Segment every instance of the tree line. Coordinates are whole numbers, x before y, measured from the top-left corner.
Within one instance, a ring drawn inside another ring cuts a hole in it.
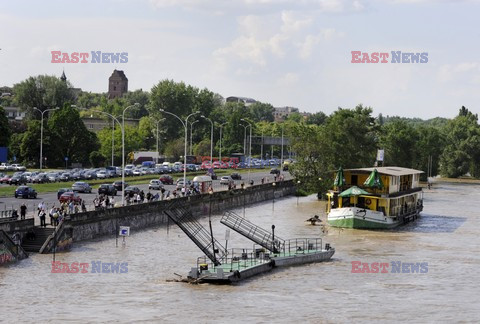
[[[248,106],[241,102],[224,102],[221,96],[207,89],[201,89],[173,80],[161,80],[148,91],[139,90],[126,93],[123,97],[109,100],[106,95],[86,92],[75,94],[72,85],[53,76],[38,76],[29,78],[8,89],[14,96],[1,98],[0,106],[15,105],[25,110],[27,118],[22,122],[8,122],[3,111],[0,115],[0,146],[9,146],[10,156],[15,155],[20,162],[38,166],[41,114],[32,107],[42,111],[57,107],[61,109],[45,113],[43,141],[43,155],[47,157],[46,166],[57,167],[64,165],[64,158],[68,157],[69,161],[95,166],[111,164],[112,135],[114,139],[114,164],[121,165],[121,131],[118,125],[107,127],[97,133],[90,132],[81,120],[82,115],[103,118],[112,126],[112,119],[98,110],[120,118],[125,107],[138,103],[136,107],[126,110],[125,117],[138,120],[138,127],[125,126],[125,152],[156,149],[158,125],[159,151],[178,161],[184,153],[184,127],[175,117],[161,112],[160,109],[176,114],[182,119],[194,112],[200,112],[189,120],[189,133],[193,122],[192,142],[194,155],[210,156],[210,137],[211,125],[207,118],[214,122],[214,156],[218,156],[220,148],[220,128],[222,124],[222,156],[244,151],[244,136],[251,134],[247,126],[252,124],[252,136],[284,136],[290,139],[290,145],[284,148],[285,155],[293,152],[297,161],[291,170],[309,191],[330,185],[331,172],[340,166],[347,168],[373,166],[378,148],[386,151],[384,164],[426,170],[429,157],[433,160],[432,174],[453,177],[469,174],[474,177],[480,177],[480,132],[477,115],[462,107],[454,119],[437,118],[426,120],[397,117],[372,116],[372,108],[361,105],[351,109],[339,108],[329,115],[319,111],[306,117],[296,112],[279,122],[274,122],[274,109],[271,104],[258,102]],[[273,156],[279,157],[281,148],[277,146],[272,147],[264,145],[262,157]],[[259,157],[262,150],[261,145],[254,145],[251,153]]]

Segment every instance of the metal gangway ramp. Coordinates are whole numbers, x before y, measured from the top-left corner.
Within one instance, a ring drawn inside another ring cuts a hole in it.
[[[261,246],[274,253],[278,253],[283,249],[285,240],[277,236],[273,237],[272,233],[252,223],[246,219],[231,211],[226,211],[223,216],[220,222],[235,231]]]
[[[221,265],[221,261],[226,255],[226,249],[213,237],[211,233],[194,218],[188,207],[184,206],[176,206],[179,205],[174,203],[169,205],[164,212],[176,225],[180,227],[183,231],[201,250],[216,266]]]

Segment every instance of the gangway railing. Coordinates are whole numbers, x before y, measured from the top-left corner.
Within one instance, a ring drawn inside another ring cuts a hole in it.
[[[246,219],[231,211],[226,211],[223,216],[220,222],[235,231],[249,239],[255,243],[274,253],[277,253],[284,248],[285,240],[262,228],[252,223]]]
[[[216,266],[221,265],[221,260],[225,258],[226,254],[225,248],[213,237],[211,233],[194,218],[189,208],[184,204],[182,205],[173,203],[163,212],[179,227],[200,249]]]

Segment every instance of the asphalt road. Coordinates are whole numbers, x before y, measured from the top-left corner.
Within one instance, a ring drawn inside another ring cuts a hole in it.
[[[59,203],[56,192],[38,194],[37,199],[28,199],[9,197],[0,198],[0,210],[17,209],[19,213],[20,205],[24,202],[27,206],[27,218],[34,217],[38,204],[43,201],[47,207],[47,210],[54,206],[59,206]],[[249,176],[254,182],[256,184],[260,183],[262,178],[266,177],[268,182],[274,182],[274,175],[270,174],[268,169],[264,172],[253,172],[249,174],[247,173],[241,173],[242,180],[235,180],[235,183],[238,189],[243,181],[247,187]],[[90,194],[86,193],[79,193],[82,199],[84,200],[88,210],[94,210],[93,201],[98,194],[96,188]],[[213,180],[213,187],[214,191],[227,190],[228,186],[220,184],[220,176],[217,180]],[[149,181],[147,179],[144,184],[137,184],[133,185],[136,186],[143,190],[145,194],[149,191],[148,186]],[[115,197],[115,203],[120,203],[122,199],[122,193],[120,190]],[[172,191],[176,188],[176,185],[165,185],[165,189]],[[291,178],[289,172],[282,172],[282,173],[286,180]],[[151,190],[154,195],[158,190]],[[187,179],[192,179],[192,177],[187,175]],[[178,177],[173,179],[175,181],[178,179],[183,177]],[[63,187],[61,183],[59,183],[59,188]],[[127,183],[129,178],[125,178]],[[107,181],[104,183],[112,183]]]

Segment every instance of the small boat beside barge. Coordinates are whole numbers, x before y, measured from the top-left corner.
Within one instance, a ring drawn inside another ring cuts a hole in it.
[[[389,229],[416,220],[423,209],[423,193],[419,183],[420,175],[423,171],[393,166],[391,167],[365,168],[343,170],[340,168],[337,172],[334,185],[334,190],[330,190],[327,194],[328,201],[327,208],[327,221],[330,226],[339,227],[365,229]]]

